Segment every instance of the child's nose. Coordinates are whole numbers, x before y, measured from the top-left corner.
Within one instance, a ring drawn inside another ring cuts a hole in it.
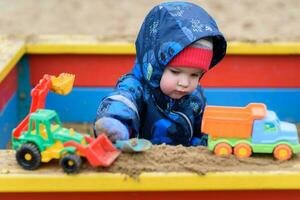
[[[189,85],[189,80],[188,79],[183,77],[184,78],[181,78],[178,82],[178,86],[184,87],[188,87]]]

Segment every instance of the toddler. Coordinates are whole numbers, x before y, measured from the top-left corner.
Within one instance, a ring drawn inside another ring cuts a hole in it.
[[[172,145],[205,145],[205,138],[201,131],[201,122],[206,103],[206,100],[199,82],[204,73],[216,65],[225,56],[227,43],[212,17],[202,8],[192,3],[184,2],[169,2],[160,4],[153,8],[146,17],[142,25],[136,41],[136,60],[132,71],[119,79],[114,91],[102,100],[97,111],[97,115],[94,127],[96,136],[103,132],[109,137],[112,142],[116,140],[126,140],[132,137],[144,138],[149,140],[154,144],[166,143]]]

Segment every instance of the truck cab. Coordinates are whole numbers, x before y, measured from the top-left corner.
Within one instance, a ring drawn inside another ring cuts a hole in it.
[[[254,120],[252,135],[252,143],[255,144],[274,144],[280,142],[288,142],[292,144],[298,144],[298,135],[296,125],[291,123],[285,122],[280,121],[275,112],[271,111],[268,110],[266,115],[263,119],[259,120]]]

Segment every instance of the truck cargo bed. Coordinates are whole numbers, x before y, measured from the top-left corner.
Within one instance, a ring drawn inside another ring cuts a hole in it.
[[[206,106],[204,114],[202,124],[202,131],[210,135],[211,137],[216,138],[222,137],[227,138],[227,137],[234,138],[248,138],[251,136],[252,130],[253,121],[256,119],[262,119],[266,114],[266,107],[264,104],[256,103],[251,103],[244,107],[236,107],[214,106]]]

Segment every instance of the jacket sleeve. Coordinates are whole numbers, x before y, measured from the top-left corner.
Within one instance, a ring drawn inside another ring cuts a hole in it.
[[[142,107],[142,102],[143,88],[141,82],[132,74],[126,74],[120,78],[113,92],[107,96],[103,98],[98,108],[96,120],[97,120],[103,117],[111,117],[118,120],[122,123],[128,128],[129,132],[135,136],[137,136],[140,125],[140,111]]]

